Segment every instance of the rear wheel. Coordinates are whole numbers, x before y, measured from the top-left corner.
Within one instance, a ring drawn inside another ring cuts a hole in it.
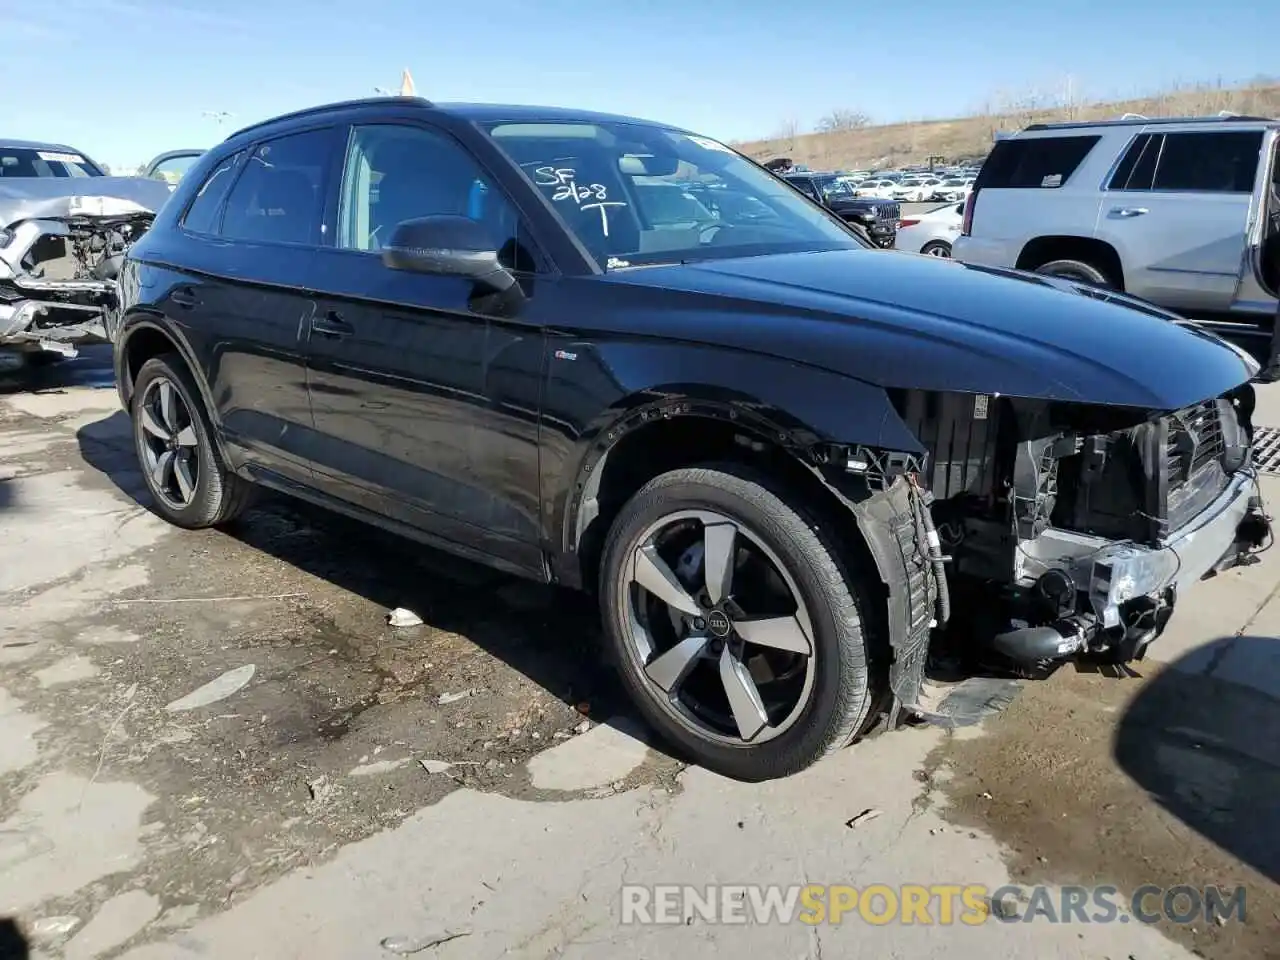
[[[1060,259],[1047,262],[1036,268],[1035,272],[1045,275],[1060,277],[1108,289],[1114,289],[1115,285],[1109,276],[1099,268],[1084,261],[1069,259]]]
[[[952,254],[952,249],[950,244],[945,241],[932,241],[925,244],[921,249],[921,253],[928,256],[943,258],[951,258]]]
[[[228,522],[241,513],[249,503],[253,486],[226,469],[213,440],[212,429],[189,371],[176,355],[170,354],[147,360],[138,373],[131,398],[131,415],[138,459],[157,513],[176,526],[197,529]]]
[[[651,480],[623,507],[610,532],[601,571],[601,599],[607,638],[625,686],[647,720],[695,762],[725,775],[748,781],[790,775],[851,740],[868,716],[873,698],[860,586],[845,574],[845,566],[794,497],[771,481],[730,464],[675,470]]]

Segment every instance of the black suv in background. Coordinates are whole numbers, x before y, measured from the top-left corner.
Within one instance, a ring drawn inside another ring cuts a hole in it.
[[[1157,636],[1188,584],[1243,557],[1269,535],[1249,457],[1253,362],[1239,351],[1152,308],[1059,279],[1004,274],[938,259],[876,253],[841,220],[733,149],[690,131],[619,117],[544,108],[434,104],[415,98],[384,98],[309,109],[240,131],[197,160],[123,264],[120,312],[109,319],[119,393],[132,418],[137,454],[158,514],[188,529],[227,523],[244,509],[256,484],[271,487],[519,575],[596,592],[608,650],[639,709],[683,754],[723,773],[752,780],[794,772],[857,736],[875,716],[907,713],[954,723],[972,696],[938,696],[925,675],[933,651],[977,648],[1032,664],[1094,650],[1130,660]]]
[[[824,205],[842,219],[861,228],[876,245],[886,248],[893,247],[900,220],[900,206],[897,201],[857,197],[850,182],[832,173],[790,172],[782,174],[783,178],[814,200]]]

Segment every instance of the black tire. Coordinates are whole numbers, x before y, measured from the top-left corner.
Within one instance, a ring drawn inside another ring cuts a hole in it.
[[[772,479],[735,464],[710,464],[672,471],[652,479],[625,504],[608,533],[601,570],[600,593],[607,647],[626,689],[645,719],[687,758],[717,773],[741,780],[758,781],[791,775],[847,744],[862,731],[876,699],[870,666],[871,650],[863,611],[872,609],[860,582],[846,573],[846,563],[802,505],[801,500]],[[805,704],[793,724],[775,738],[759,744],[727,744],[699,734],[676,719],[659,702],[660,691],[650,683],[629,646],[627,635],[631,614],[631,588],[625,570],[643,532],[664,517],[688,510],[714,510],[748,529],[775,554],[797,586],[814,631],[814,679]]]
[[[254,491],[253,485],[227,470],[213,438],[213,432],[199,391],[186,365],[177,354],[167,354],[151,358],[143,364],[135,381],[130,404],[135,446],[144,480],[152,497],[154,511],[173,525],[189,529],[202,529],[231,522],[250,505]],[[139,409],[150,387],[158,380],[166,380],[173,385],[190,415],[190,425],[196,437],[195,457],[198,471],[191,499],[185,506],[175,507],[159,493],[148,469],[144,448],[144,431]]]
[[[943,258],[952,258],[952,245],[945,241],[930,241],[923,246],[920,252],[925,255]]]
[[[1044,275],[1060,277],[1107,289],[1115,289],[1116,283],[1102,270],[1087,262],[1069,259],[1061,259],[1047,262],[1036,268],[1035,272]]]

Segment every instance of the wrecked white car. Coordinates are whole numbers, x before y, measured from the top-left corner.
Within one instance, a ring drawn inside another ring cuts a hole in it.
[[[171,192],[164,182],[138,177],[111,177],[83,153],[63,145],[0,139],[0,362],[10,366],[38,356],[74,356],[79,345],[105,341],[104,314],[116,305],[116,271],[125,251],[147,228]]]

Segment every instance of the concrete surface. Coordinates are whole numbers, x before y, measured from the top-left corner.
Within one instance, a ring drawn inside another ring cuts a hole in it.
[[[1123,677],[1072,666],[1027,687],[1009,710],[976,730],[909,729],[873,738],[786,782],[742,785],[679,764],[647,742],[594,657],[594,611],[580,600],[520,583],[271,498],[228,533],[171,530],[147,511],[124,422],[98,355],[58,367],[0,400],[0,919],[16,919],[39,958],[269,958],[710,957],[750,950],[777,958],[937,957],[1248,958],[1279,956],[1280,717],[1280,565],[1269,552],[1258,565],[1205,582],[1187,595],[1151,658]],[[1247,885],[1245,923],[872,925],[855,918],[840,925],[621,925],[621,884],[999,884]],[[384,615],[398,605],[419,613],[423,627],[392,629]],[[1280,426],[1280,394],[1270,387],[1263,410]]]

